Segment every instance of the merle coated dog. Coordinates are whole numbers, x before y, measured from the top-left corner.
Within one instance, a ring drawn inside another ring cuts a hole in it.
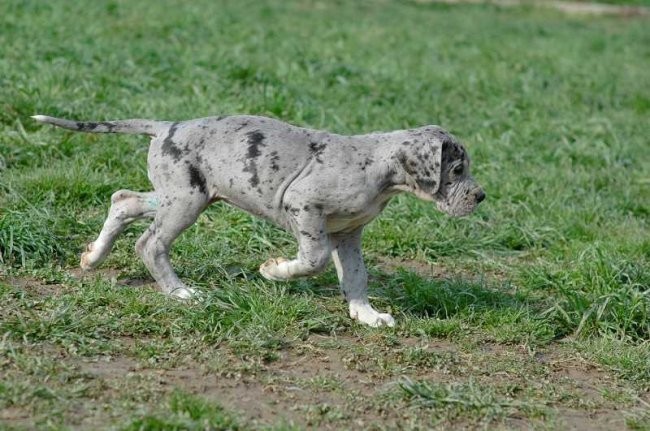
[[[33,118],[40,122],[82,132],[144,134],[152,137],[148,155],[148,174],[155,190],[149,192],[117,191],[112,196],[109,214],[97,239],[88,245],[81,258],[82,269],[93,269],[106,258],[117,236],[130,223],[141,218],[153,218],[153,222],[137,242],[136,250],[163,292],[182,298],[190,297],[194,292],[180,280],[170,265],[169,252],[172,243],[212,202],[223,201],[268,220],[293,233],[298,241],[299,251],[294,259],[273,258],[260,265],[260,272],[268,280],[285,280],[321,273],[332,257],[352,318],[371,326],[395,325],[391,314],[379,313],[370,305],[367,293],[367,274],[361,251],[361,237],[364,226],[377,216],[392,197],[401,192],[409,192],[422,199],[434,202],[441,211],[453,216],[468,215],[485,198],[485,194],[470,174],[470,160],[464,147],[451,135],[438,126],[432,126],[382,133],[347,136],[298,127],[270,118],[244,115],[206,118],[177,122],[134,120],[95,122],[79,122],[38,115]]]

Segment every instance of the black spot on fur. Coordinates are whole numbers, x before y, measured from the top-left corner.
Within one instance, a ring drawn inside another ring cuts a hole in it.
[[[365,171],[366,168],[374,163],[374,161],[372,157],[367,157],[359,164],[362,170]]]
[[[434,189],[438,183],[434,180],[425,179],[418,182],[420,187],[426,190],[427,189]]]
[[[107,129],[105,132],[109,133],[113,133],[115,128],[118,126],[112,122],[77,122],[76,124],[78,131],[84,131],[89,132],[96,131],[96,129],[100,127],[104,127]],[[104,133],[104,129],[99,131]]]
[[[277,162],[278,162],[279,158],[280,158],[277,151],[273,151],[271,154],[271,159],[270,157],[271,164],[270,166],[273,171],[275,172],[279,171],[280,168]]]
[[[83,131],[94,131],[99,125],[99,123],[93,122],[77,122],[76,125],[78,130]]]
[[[252,187],[257,187],[259,184],[259,178],[257,170],[257,165],[255,159],[261,155],[260,147],[267,145],[263,143],[265,136],[258,130],[246,133],[248,145],[246,165],[243,171],[252,174],[248,181]]]
[[[309,145],[310,151],[318,163],[323,163],[322,158],[321,160],[320,156],[326,148],[327,144],[314,142],[312,141]]]
[[[109,121],[102,121],[98,123],[91,121],[80,122],[77,122],[77,129],[83,132],[91,132],[95,131],[99,127],[104,127],[108,130],[105,131],[112,134],[117,126],[116,124]],[[100,130],[100,132],[104,132],[104,130]]]
[[[258,146],[267,146],[263,142],[265,137],[259,130],[257,131],[249,132],[246,134],[248,143],[248,149],[247,158],[251,159],[259,157],[261,153]]]
[[[170,128],[168,134],[163,141],[162,147],[162,151],[164,155],[171,156],[175,161],[179,161],[182,156],[183,152],[176,144],[173,140],[173,137],[180,123],[173,123]]]
[[[400,164],[406,168],[406,166],[408,159],[407,155],[405,151],[400,151],[392,157],[395,159],[397,159],[397,160]]]
[[[310,142],[309,147],[310,147],[310,151],[314,154],[318,154],[323,152],[322,151],[326,148],[326,144],[324,143]]]
[[[109,121],[102,121],[98,123],[91,121],[78,121],[77,124],[77,130],[84,132],[91,132],[95,130],[101,126],[106,128],[108,133],[113,133],[117,125]]]
[[[202,172],[196,167],[192,165],[188,166],[188,170],[190,177],[190,185],[194,188],[198,188],[201,193],[207,194],[207,186],[206,179]]]
[[[239,131],[246,127],[247,125],[248,127],[249,122],[247,121],[245,121],[241,123],[240,126],[235,129],[235,131]]]
[[[100,124],[105,127],[106,127],[109,133],[113,133],[115,128],[117,127],[115,123],[109,122],[101,122]]]
[[[311,233],[307,231],[302,230],[301,229],[300,234],[306,237],[312,241],[316,241],[319,239],[315,237],[311,234]]]
[[[254,171],[250,170],[247,168],[245,168],[244,171],[247,172],[251,173],[251,177],[249,179],[249,183],[252,187],[256,188],[259,184],[259,177],[256,170]],[[254,164],[253,167],[255,167]]]

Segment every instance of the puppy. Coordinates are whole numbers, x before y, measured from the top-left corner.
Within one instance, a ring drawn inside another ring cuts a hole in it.
[[[396,324],[390,314],[377,312],[369,303],[367,292],[367,273],[361,253],[361,237],[364,226],[377,216],[392,197],[401,192],[408,192],[424,200],[434,202],[439,210],[453,216],[469,215],[485,197],[485,193],[470,174],[470,160],[464,147],[451,135],[438,126],[427,126],[414,129],[349,136],[298,127],[270,118],[244,115],[206,118],[177,122],[134,120],[95,122],[80,122],[35,115],[34,120],[81,132],[143,134],[152,137],[148,155],[148,175],[154,190],[142,193],[126,190],[117,191],[112,196],[109,214],[97,239],[88,245],[80,260],[83,269],[93,269],[106,258],[116,238],[129,223],[141,218],[152,218],[152,223],[136,243],[136,251],[164,293],[182,298],[191,297],[193,290],[180,281],[170,264],[169,251],[174,240],[212,203],[222,201],[264,218],[294,234],[300,250],[294,259],[273,258],[260,265],[260,273],[267,279],[281,281],[319,274],[332,258],[352,318],[373,327]]]

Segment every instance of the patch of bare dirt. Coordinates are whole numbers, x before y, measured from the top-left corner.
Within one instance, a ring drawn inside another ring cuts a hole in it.
[[[401,259],[385,257],[380,257],[378,260],[378,264],[384,269],[393,272],[399,269],[405,269],[427,278],[450,278],[452,275],[445,267],[438,265],[411,259]]]
[[[29,427],[31,424],[31,414],[23,409],[16,407],[11,406],[0,409],[0,424],[5,423],[11,422],[12,425],[16,427]]]
[[[566,430],[603,431],[622,430],[627,429],[625,417],[621,413],[614,410],[603,410],[590,412],[564,408],[559,407],[558,410],[558,424],[561,428]]]
[[[73,268],[68,271],[75,279],[82,280],[91,280],[99,277],[110,280],[114,283],[120,286],[131,287],[142,287],[156,289],[156,282],[151,278],[143,278],[121,277],[122,271],[110,268],[101,268],[90,271],[85,271],[79,268]]]
[[[279,358],[252,373],[210,372],[201,363],[189,362],[183,366],[167,369],[149,369],[132,359],[121,357],[76,363],[83,372],[104,380],[116,379],[136,375],[149,380],[160,393],[167,393],[176,388],[219,403],[229,410],[239,413],[253,425],[276,424],[281,421],[304,427],[317,427],[323,429],[339,429],[342,424],[398,426],[403,418],[399,410],[384,407],[368,401],[391,389],[402,376],[398,374],[376,372],[376,364],[358,367],[354,362],[354,352],[359,350],[359,340],[352,337],[338,338],[335,346],[324,337],[313,337],[301,348],[282,351]],[[561,349],[549,349],[533,355],[518,346],[487,345],[484,350],[486,357],[481,362],[500,361],[507,357],[521,358],[523,362],[530,360],[541,364],[547,369],[549,382],[568,391],[577,392],[587,402],[594,401],[597,407],[602,399],[600,388],[615,385],[614,379],[594,364],[569,356]],[[567,430],[619,429],[625,422],[617,408],[579,408],[554,405],[557,422]],[[431,343],[422,343],[419,339],[410,338],[395,346],[395,350],[413,347],[438,353],[446,352],[463,358],[464,354],[453,343],[437,340]],[[466,381],[466,376],[450,373],[444,369],[421,369],[405,371],[412,378],[446,383]],[[516,377],[499,373],[479,379],[494,384],[505,384],[517,381]],[[514,418],[508,419],[509,427],[524,429],[531,425],[527,420]],[[362,355],[355,360],[365,360]],[[223,351],[214,353],[228,355]],[[233,367],[238,360],[233,358]],[[334,419],[328,420],[330,414]]]
[[[560,344],[549,347],[535,353],[535,359],[548,367],[559,376],[566,376],[574,378],[595,381],[614,380],[602,367],[595,363],[574,354]]]
[[[487,343],[478,350],[464,348],[445,340],[427,340],[411,337],[400,340],[393,345],[364,344],[364,340],[351,336],[334,337],[313,335],[303,343],[278,352],[277,359],[269,363],[259,362],[253,367],[242,366],[246,360],[234,355],[226,349],[215,348],[194,358],[186,358],[177,365],[152,368],[146,363],[122,354],[88,359],[69,356],[64,349],[52,346],[41,346],[42,354],[59,360],[68,369],[76,369],[90,389],[79,406],[72,423],[77,426],[97,426],[121,419],[110,417],[113,403],[121,404],[126,397],[137,403],[147,403],[159,408],[169,394],[176,389],[216,402],[254,426],[285,423],[322,429],[380,426],[384,428],[396,428],[404,424],[404,410],[381,397],[396,386],[403,376],[441,383],[466,383],[469,377],[482,384],[499,387],[516,384],[524,388],[551,385],[585,404],[579,406],[567,404],[552,396],[541,401],[553,410],[553,418],[561,429],[578,430],[622,429],[624,422],[623,414],[614,404],[605,402],[601,393],[604,388],[616,389],[617,381],[600,367],[581,358],[560,346],[531,352],[522,346],[510,346]],[[30,416],[21,408],[2,410],[0,420],[13,425],[30,426]],[[449,361],[437,365],[403,362],[414,349]],[[509,429],[531,429],[530,418],[515,414],[504,421]],[[515,372],[490,372],[489,363],[515,364]],[[210,358],[219,358],[219,365],[213,368],[205,361]],[[538,377],[535,373],[535,365],[544,369]],[[392,364],[392,369],[383,364]]]
[[[223,349],[215,350],[214,354],[223,356],[227,365],[219,371],[212,371],[202,362],[188,360],[181,366],[169,368],[150,368],[135,359],[123,356],[104,357],[93,359],[68,359],[82,374],[92,380],[115,382],[136,378],[149,383],[151,391],[162,396],[176,389],[217,402],[228,410],[236,412],[253,425],[276,424],[281,421],[303,427],[317,427],[321,429],[340,429],[342,423],[364,427],[376,425],[397,427],[402,419],[400,412],[366,402],[390,389],[400,377],[377,372],[375,364],[356,362],[369,360],[364,355],[355,355],[363,341],[353,337],[337,337],[333,344],[331,337],[313,336],[298,348],[280,351],[278,360],[262,364],[259,369],[244,371],[238,368],[242,361]],[[456,346],[446,340],[423,344],[413,338],[401,343],[399,348],[418,347],[439,351],[456,352]],[[106,384],[102,396],[108,400],[122,397],[123,383]],[[421,375],[431,379],[447,379],[442,371],[422,370]]]
[[[146,278],[120,278],[121,271],[113,269],[101,269],[89,272],[77,268],[68,270],[68,274],[78,281],[93,280],[99,277],[105,279],[109,280],[116,285],[131,288],[142,288],[146,289],[157,290],[156,282],[152,279]],[[22,289],[35,296],[42,297],[56,297],[61,295],[66,292],[68,288],[64,284],[56,282],[49,282],[46,280],[40,280],[34,277],[7,277],[5,281],[8,284]]]
[[[459,277],[475,280],[480,277],[498,281],[503,281],[507,279],[507,275],[503,271],[481,269],[481,272],[470,272],[466,270],[458,269],[453,270],[439,263],[429,263],[414,259],[398,258],[388,257],[382,256],[377,259],[378,266],[388,272],[392,273],[400,269],[404,269],[412,272],[424,278],[433,279],[449,279]]]
[[[57,283],[48,283],[29,277],[10,277],[6,279],[6,283],[24,290],[37,296],[57,296],[64,292],[64,286]]]

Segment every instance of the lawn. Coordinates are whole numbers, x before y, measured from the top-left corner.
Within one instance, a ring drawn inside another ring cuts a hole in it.
[[[475,5],[440,5],[409,1],[136,1],[3,0],[0,9],[0,429],[112,429],[135,430],[228,429],[650,429],[650,28],[649,18],[572,16],[545,9]],[[100,270],[83,274],[78,268],[79,254],[100,230],[113,192],[119,189],[148,190],[145,137],[82,134],[40,126],[28,117],[37,113],[76,119],[98,120],[141,118],[176,120],[237,113],[268,115],[296,124],[346,134],[438,124],[460,137],[472,155],[473,173],[488,195],[472,216],[453,220],[412,196],[397,196],[363,234],[373,305],[398,319],[396,328],[368,329],[348,319],[333,268],[319,276],[290,283],[266,282],[256,270],[268,258],[295,254],[294,238],[265,222],[222,204],[211,206],[175,244],[172,260],[181,278],[202,292],[201,301],[184,303],[163,296],[135,254],[134,243],[147,224],[129,226]]]

